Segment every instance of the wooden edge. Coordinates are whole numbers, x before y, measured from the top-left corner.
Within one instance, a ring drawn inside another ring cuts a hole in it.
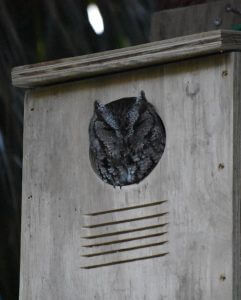
[[[234,67],[233,78],[233,95],[234,99],[233,110],[233,295],[232,299],[237,300],[241,299],[241,179],[240,181],[241,173],[241,137],[240,133],[241,129],[241,105],[240,101],[241,93],[241,54],[235,52],[233,62]]]
[[[241,51],[241,32],[225,30],[215,30],[171,39],[154,42],[126,48],[98,53],[94,54],[64,59],[31,65],[16,67],[12,70],[12,84],[17,87],[30,88],[49,85],[97,76],[98,75],[124,71],[158,64],[171,62],[210,54],[221,53],[225,51]]]
[[[240,3],[240,0],[219,0],[206,3],[194,4],[187,6],[158,11],[152,14],[151,27],[150,41],[154,41],[173,38],[175,37],[194,34],[200,32],[205,32],[215,30],[231,30],[233,24],[240,24],[240,15],[232,13],[227,13],[226,8],[227,3],[233,7],[239,7]],[[222,20],[219,25],[215,25],[215,21],[217,17]],[[170,22],[170,20],[175,20],[175,22]]]

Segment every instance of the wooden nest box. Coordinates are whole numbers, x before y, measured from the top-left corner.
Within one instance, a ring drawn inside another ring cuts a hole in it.
[[[241,32],[217,30],[97,54],[14,68],[12,75],[13,85],[26,89],[24,117],[21,271],[20,299],[99,300],[135,299],[158,300],[239,300],[241,295],[240,266],[240,213],[241,177]]]

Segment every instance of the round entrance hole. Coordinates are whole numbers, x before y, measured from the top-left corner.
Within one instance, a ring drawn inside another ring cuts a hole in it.
[[[114,186],[124,186],[138,183],[150,174],[150,173],[158,163],[164,151],[166,140],[166,132],[162,121],[156,110],[152,104],[148,102],[142,90],[138,97],[123,98],[111,102],[105,105],[96,101],[94,105],[94,114],[90,122],[89,131],[89,137],[90,145],[89,150],[91,165],[96,174],[105,182]]]

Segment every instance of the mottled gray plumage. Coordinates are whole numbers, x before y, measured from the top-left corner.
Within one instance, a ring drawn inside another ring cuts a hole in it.
[[[138,183],[149,174],[158,162],[161,157],[164,150],[166,137],[164,126],[153,105],[148,102],[142,90],[138,97],[124,98],[114,101],[108,104],[104,105],[96,101],[94,107],[94,114],[91,120],[89,128],[90,150],[90,158],[92,166],[99,177],[105,182],[115,186],[123,186]]]

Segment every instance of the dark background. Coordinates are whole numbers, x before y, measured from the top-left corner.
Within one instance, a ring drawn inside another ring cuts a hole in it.
[[[21,193],[22,153],[23,109],[23,102],[24,90],[11,87],[11,68],[15,66],[49,60],[79,55],[149,42],[151,14],[155,11],[211,1],[179,0],[100,0],[93,1],[81,0],[0,0],[0,300],[18,299],[20,240]],[[93,31],[88,21],[86,7],[92,2],[98,5],[104,20],[105,30],[103,34],[99,36]]]

